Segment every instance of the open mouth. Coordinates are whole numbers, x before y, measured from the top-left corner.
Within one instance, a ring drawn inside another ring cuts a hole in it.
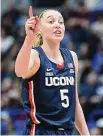
[[[60,30],[56,30],[54,33],[59,35],[60,33],[61,35],[61,31]]]

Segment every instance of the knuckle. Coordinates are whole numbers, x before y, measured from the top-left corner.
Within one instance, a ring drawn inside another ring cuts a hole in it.
[[[36,18],[34,16],[29,18],[31,20]]]

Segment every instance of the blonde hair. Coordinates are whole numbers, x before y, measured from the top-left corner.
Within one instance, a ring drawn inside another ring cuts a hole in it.
[[[43,43],[43,38],[41,34],[39,33],[38,33],[35,40],[34,39],[34,43],[33,47],[41,46]]]
[[[34,41],[34,43],[33,47],[41,46],[43,43],[43,38],[41,34],[39,33],[38,33]],[[39,18],[40,20],[42,18],[45,12],[53,10],[53,11],[57,11],[58,12],[57,10],[51,9],[46,9],[48,10],[44,10],[44,11],[40,13]]]
[[[43,38],[41,34],[39,32],[36,36],[36,40],[35,38],[33,47],[41,46],[43,43]],[[39,15],[39,19],[41,19],[44,13],[44,11]]]

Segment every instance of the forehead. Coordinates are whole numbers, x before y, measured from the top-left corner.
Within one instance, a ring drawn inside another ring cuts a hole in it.
[[[61,14],[62,13],[60,13],[57,11],[52,10],[44,12],[43,17],[43,18],[47,19],[49,17],[59,18],[63,18]]]

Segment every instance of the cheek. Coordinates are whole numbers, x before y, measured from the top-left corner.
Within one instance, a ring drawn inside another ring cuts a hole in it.
[[[51,39],[54,35],[53,34],[54,26],[51,26],[47,24],[48,25],[43,25],[42,30],[43,31],[41,31],[44,37],[46,38],[50,38],[51,36]],[[65,26],[61,26],[62,32],[62,37],[64,37],[65,30]]]
[[[42,29],[43,36],[48,37],[50,37],[51,34],[52,36],[53,28],[49,26],[49,28],[47,25],[46,27]]]
[[[64,25],[62,28],[61,26],[62,33],[63,38],[64,37],[65,29]]]
[[[63,32],[65,32],[65,26],[63,26],[62,29]]]

